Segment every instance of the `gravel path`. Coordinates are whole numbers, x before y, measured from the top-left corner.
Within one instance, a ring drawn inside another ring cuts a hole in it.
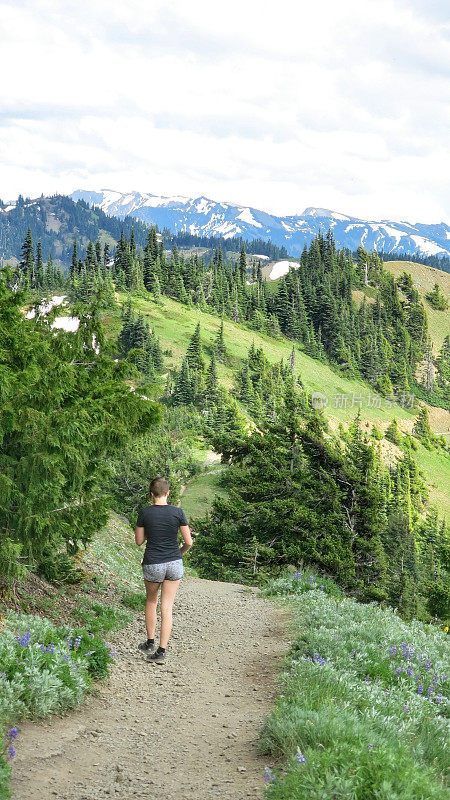
[[[162,792],[165,800],[258,800],[262,799],[264,759],[257,754],[258,729],[273,703],[276,679],[285,646],[283,612],[240,585],[184,578],[174,608],[174,628],[166,663],[161,666],[149,664],[135,647],[143,638],[143,615],[138,615],[130,626],[115,637],[114,644],[118,652],[110,678],[100,686],[98,696],[90,699],[84,707],[69,715],[42,723],[25,723],[21,726],[13,772],[12,800],[45,800],[54,796],[61,800],[96,800],[100,798],[150,798]]]

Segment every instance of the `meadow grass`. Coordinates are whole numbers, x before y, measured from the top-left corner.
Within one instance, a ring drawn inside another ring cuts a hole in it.
[[[294,640],[281,681],[281,692],[273,712],[266,721],[260,737],[260,747],[268,761],[265,775],[267,799],[275,800],[326,800],[444,800],[447,796],[449,689],[447,677],[450,649],[444,632],[416,621],[405,623],[392,610],[383,610],[375,604],[364,605],[343,596],[333,582],[319,579],[307,572],[281,579],[265,590],[264,595],[285,597],[292,607]]]
[[[226,465],[218,464],[211,466],[199,473],[189,480],[181,500],[181,505],[189,520],[198,517],[203,517],[211,507],[216,496],[225,497],[227,492],[220,484],[221,477],[227,468]]]

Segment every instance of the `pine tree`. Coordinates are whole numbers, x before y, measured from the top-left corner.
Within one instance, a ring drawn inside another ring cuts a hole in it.
[[[215,345],[215,352],[218,362],[224,363],[227,354],[224,339],[224,324],[222,319],[218,332],[216,336]]]
[[[186,357],[182,362],[180,371],[176,375],[172,397],[174,404],[178,405],[181,404],[191,404],[194,400],[194,393],[191,376],[190,366]]]
[[[247,260],[245,246],[243,243],[240,255],[239,264],[239,279],[242,284],[246,284],[247,274]]]
[[[205,390],[205,397],[208,405],[212,405],[216,402],[218,393],[218,381],[215,355],[213,350],[211,357],[211,360],[207,370]]]
[[[30,227],[28,227],[26,237],[21,249],[21,254],[20,269],[23,277],[28,278],[31,286],[35,287],[35,268],[33,244],[32,233]]]
[[[37,242],[36,253],[36,259],[35,282],[37,287],[42,288],[44,284],[44,270],[42,250],[42,242],[40,237]]]
[[[391,422],[386,430],[385,434],[385,438],[397,446],[401,446],[402,441],[400,432],[398,426],[397,420],[394,418]]]
[[[426,406],[422,405],[419,410],[419,413],[414,424],[413,435],[428,449],[432,449],[435,442],[435,438],[430,426],[428,412]]]
[[[69,269],[69,273],[72,278],[77,274],[79,270],[78,265],[78,255],[77,242],[76,238],[74,239],[73,248],[71,262]]]
[[[190,340],[186,353],[186,360],[188,363],[191,370],[203,372],[205,368],[205,363],[203,359],[200,336],[200,323],[197,323],[196,329]]]
[[[24,562],[41,575],[57,579],[71,568],[68,553],[76,553],[107,520],[110,507],[104,491],[110,475],[109,459],[119,453],[135,437],[150,429],[160,418],[159,406],[130,392],[126,379],[131,376],[131,370],[121,369],[102,350],[103,333],[97,305],[90,305],[81,317],[78,332],[53,331],[46,317],[27,321],[22,311],[24,294],[10,292],[0,274],[0,337],[7,356],[2,367],[2,394],[4,402],[0,411],[0,427],[2,431],[2,465],[6,471],[0,487],[0,564],[10,561],[9,579],[14,579]],[[98,353],[93,343],[93,333],[100,348]]]

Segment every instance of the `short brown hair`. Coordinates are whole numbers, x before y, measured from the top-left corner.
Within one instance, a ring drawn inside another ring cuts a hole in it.
[[[170,485],[168,481],[164,478],[158,477],[151,481],[149,489],[151,494],[155,497],[160,497],[166,495],[170,489]]]

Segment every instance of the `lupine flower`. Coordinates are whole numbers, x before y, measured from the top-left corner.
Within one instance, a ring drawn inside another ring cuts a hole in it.
[[[82,639],[82,635],[78,635],[75,640],[73,646],[74,650],[78,649]]]
[[[72,645],[72,637],[70,634],[67,638],[67,644],[70,648]]]
[[[272,771],[269,767],[265,767],[264,774],[264,781],[265,785],[271,784],[275,781],[275,777]]]
[[[16,638],[20,646],[21,646],[25,648],[29,646],[30,640],[30,631],[28,631],[21,637],[20,638],[18,634]]]
[[[322,591],[324,590],[324,586],[322,584],[320,587],[321,592]]]
[[[12,727],[9,732],[8,736],[10,740],[14,740],[16,739],[18,735],[18,731],[17,727]]]
[[[401,672],[402,672],[402,668],[400,667],[399,667],[395,670],[395,678],[398,678]]]
[[[406,670],[406,673],[409,677],[412,676],[413,672],[413,670],[411,667]]]
[[[309,579],[309,583],[312,584],[314,583],[314,577],[311,575]]]
[[[55,649],[55,645],[52,643],[46,647],[45,645],[41,645],[40,649],[42,653],[53,653]]]
[[[354,657],[356,653],[356,651],[357,650],[353,649],[351,651],[351,656]]]
[[[433,691],[433,687],[431,685],[428,687],[427,694],[428,699],[429,699]]]
[[[420,684],[418,686],[418,694],[421,695],[423,694],[423,686],[424,685]]]
[[[404,707],[403,706],[405,713],[410,713],[408,708],[405,704]]]
[[[371,751],[372,747],[373,749],[375,745],[371,743],[370,742],[367,746],[369,751]]]
[[[15,747],[14,746],[10,746],[7,751],[7,759],[11,759],[15,757],[16,753]]]
[[[397,650],[396,646],[394,645],[389,649],[389,653],[392,657],[392,655],[396,654]]]
[[[440,703],[441,701],[442,703],[443,698],[442,694],[437,694],[435,697],[436,702]]]
[[[368,676],[367,675],[364,679],[365,682],[370,682],[371,680],[372,679]]]
[[[302,763],[306,762],[306,758],[299,749],[297,752],[297,754],[296,759],[297,763]]]

